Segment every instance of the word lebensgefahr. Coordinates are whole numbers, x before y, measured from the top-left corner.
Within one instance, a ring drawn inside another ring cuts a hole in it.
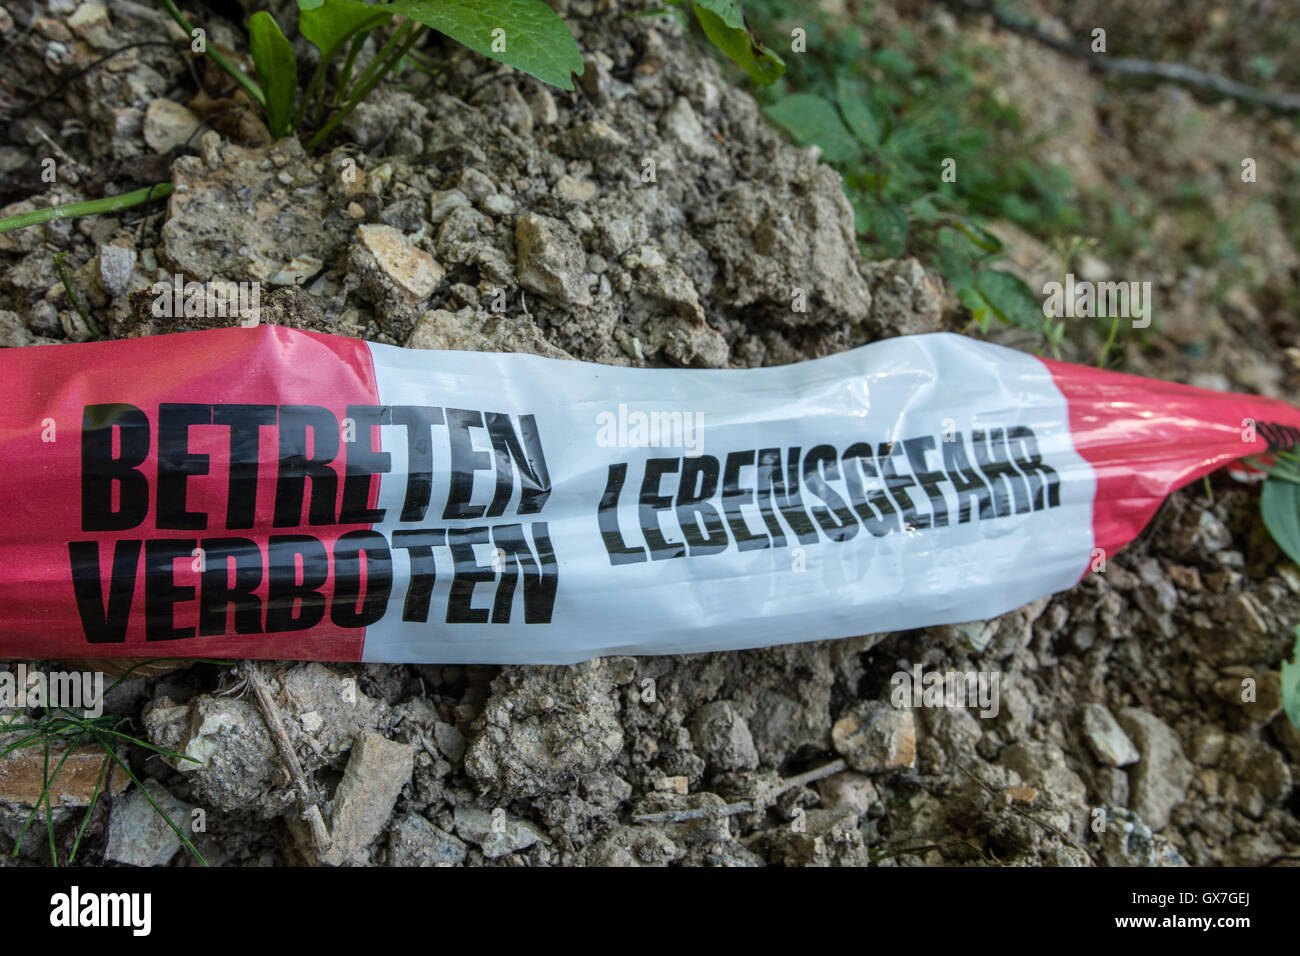
[[[924,435],[886,443],[856,442],[841,450],[830,444],[732,451],[724,456],[660,457],[647,459],[631,485],[639,520],[635,530],[625,531],[619,521],[619,503],[629,484],[629,462],[611,463],[600,508],[600,528],[611,565],[790,546],[791,538],[800,545],[849,541],[864,529],[875,537],[996,519],[1060,505],[1059,472],[1044,462],[1033,430],[1025,426],[972,430],[969,440],[959,431],[942,436]]]

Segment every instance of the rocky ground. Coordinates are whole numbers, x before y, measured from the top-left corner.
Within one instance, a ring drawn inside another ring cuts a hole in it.
[[[1253,491],[1219,479],[1174,495],[1142,538],[1073,590],[987,622],[735,653],[599,660],[572,667],[269,665],[266,675],[303,769],[323,792],[334,846],[320,850],[296,810],[292,785],[253,697],[230,670],[207,663],[125,681],[108,702],[134,732],[199,764],[132,753],[133,766],[174,819],[203,819],[193,841],[209,862],[427,865],[912,864],[1069,865],[1269,864],[1300,859],[1300,826],[1291,782],[1300,762],[1300,736],[1280,713],[1278,669],[1300,615],[1300,570],[1286,563],[1259,525]],[[117,337],[201,327],[208,320],[154,319],[149,286],[172,275],[264,284],[262,320],[417,347],[518,351],[624,365],[739,367],[790,363],[890,336],[966,325],[942,280],[915,261],[862,262],[837,174],[783,139],[671,19],[628,17],[595,0],[558,3],[587,58],[579,90],[564,94],[450,45],[435,51],[448,65],[424,90],[385,86],[347,122],[334,150],[308,156],[294,139],[273,145],[247,116],[216,116],[195,98],[197,69],[168,45],[139,46],[96,63],[124,44],[180,36],[153,3],[47,0],[0,7],[0,199],[4,214],[174,178],[177,190],[166,204],[0,235],[0,345],[24,346],[93,336],[67,297],[52,255],[60,251],[95,320]],[[1268,157],[1294,147],[1294,127],[1205,105],[1167,88],[1114,95],[1081,67],[1021,40],[985,31],[1003,57],[995,82],[1050,134],[1043,142],[1088,190],[1115,199],[1117,170],[1139,168],[1153,193],[1189,170],[1222,189],[1225,221],[1244,222],[1244,280],[1225,293],[1185,211],[1155,201],[1146,257],[1092,250],[1090,268],[1160,283],[1160,333],[1125,352],[1134,371],[1283,396],[1294,383],[1294,319],[1283,314],[1298,262],[1269,187],[1250,197],[1228,191],[1239,159],[1228,129]],[[194,862],[139,790],[114,777],[87,830],[83,861],[188,865]],[[892,674],[913,669],[999,674],[998,710],[890,706]],[[11,848],[27,816],[21,768],[0,771],[0,849]],[[1067,264],[1059,249],[1016,234],[1014,262],[1029,280]],[[86,784],[63,793],[57,833],[66,852],[89,794]],[[204,10],[213,38],[238,50],[243,34]],[[926,10],[921,28],[957,29],[943,10]],[[19,859],[41,861],[49,847],[28,835]],[[808,313],[791,313],[792,288],[808,290]],[[43,158],[56,159],[58,183],[41,181]]]

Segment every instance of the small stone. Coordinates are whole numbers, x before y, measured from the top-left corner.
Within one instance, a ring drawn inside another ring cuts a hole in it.
[[[455,189],[434,192],[430,198],[430,222],[435,225],[441,224],[453,210],[457,208],[470,206],[469,198],[463,193]]]
[[[156,153],[163,154],[188,142],[202,124],[198,115],[186,107],[166,99],[156,99],[150,103],[146,111],[143,126],[143,134],[146,142]]]
[[[528,103],[536,123],[540,125],[552,125],[558,121],[558,110],[554,98],[545,87],[537,86],[533,93],[528,97]]]
[[[1117,714],[1118,721],[1134,741],[1141,756],[1129,771],[1133,808],[1154,832],[1162,830],[1168,823],[1171,810],[1184,800],[1193,775],[1193,767],[1185,757],[1176,734],[1156,716],[1137,708],[1125,708]]]
[[[717,154],[717,144],[709,138],[699,121],[688,99],[679,97],[664,114],[662,121],[664,132],[680,143],[690,155],[696,158],[706,158]]]
[[[516,247],[519,283],[524,287],[563,304],[591,305],[592,297],[584,279],[586,256],[575,234],[565,223],[533,213],[524,213],[516,222]]]
[[[822,799],[823,804],[829,808],[850,807],[860,815],[867,813],[870,808],[879,798],[878,792],[870,778],[864,774],[851,772],[842,772],[817,782],[817,789]]]
[[[1227,745],[1227,735],[1221,727],[1211,724],[1205,724],[1198,728],[1192,739],[1191,750],[1189,757],[1199,766],[1213,766],[1219,761],[1223,754]]]
[[[539,841],[550,842],[543,831],[533,823],[516,817],[499,808],[490,812],[475,808],[457,807],[454,811],[454,829],[459,837],[479,846],[485,857],[492,859],[530,847]]]
[[[49,798],[54,807],[87,807],[94,793],[107,756],[101,747],[84,745],[73,749],[49,786]],[[15,749],[0,760],[0,800],[32,806],[40,800],[45,789],[45,761],[43,747],[34,746]],[[123,792],[130,779],[113,763],[106,784],[107,791],[114,794]],[[52,746],[50,757],[52,770],[64,757],[65,750]],[[0,749],[12,744],[17,737],[11,735],[0,738]]]
[[[712,767],[723,770],[751,770],[758,766],[759,758],[751,733],[746,722],[729,701],[713,701],[696,710],[692,724],[692,737],[696,750],[707,759]]]
[[[438,750],[454,764],[458,763],[463,759],[467,745],[466,737],[453,725],[443,722],[436,722],[434,726],[434,735]]]
[[[208,130],[200,136],[198,149],[200,158],[204,165],[210,170],[217,170],[222,164],[222,139],[220,134],[214,130]]]
[[[443,309],[428,311],[419,316],[405,345],[409,348],[467,351],[518,352],[558,358],[573,358],[547,341],[533,322],[504,319],[491,313],[467,307],[453,313]]]
[[[1038,799],[1039,790],[1033,787],[1025,786],[1010,786],[1002,790],[1002,794],[1010,804],[1030,805]]]
[[[832,742],[836,752],[844,756],[851,767],[856,770],[872,772],[893,769],[914,767],[916,759],[916,730],[914,717],[910,708],[895,708],[880,701],[865,701],[860,703],[837,721],[832,728]]]
[[[107,8],[97,3],[84,3],[67,19],[67,26],[79,37],[97,49],[110,49],[113,45],[113,36]]]
[[[444,275],[444,271],[430,254],[407,243],[401,232],[391,226],[379,224],[363,224],[356,229],[360,247],[372,257],[375,265],[392,286],[415,303],[427,298]]]
[[[114,297],[123,295],[131,289],[131,278],[137,258],[137,254],[134,248],[112,244],[106,244],[99,247],[98,262],[98,272],[100,281],[105,291]]]
[[[31,22],[32,27],[39,33],[47,39],[62,44],[70,43],[74,36],[63,21],[52,17],[36,17]]]
[[[1109,280],[1113,274],[1109,265],[1098,257],[1089,253],[1082,253],[1079,258],[1077,265],[1079,276],[1086,281],[1095,282],[1101,282]]]
[[[655,789],[661,792],[667,792],[682,795],[689,793],[689,777],[680,775],[662,777],[655,781]]]
[[[372,732],[361,736],[353,746],[343,777],[334,796],[329,822],[332,844],[319,858],[328,865],[338,865],[360,855],[379,834],[391,815],[401,790],[410,780],[413,770],[414,751],[410,745],[394,742]]]
[[[1054,744],[1040,741],[1022,740],[1004,749],[999,756],[999,762],[1005,767],[1016,772],[1024,785],[1049,794],[1064,808],[1082,808],[1087,796],[1087,788],[1080,777],[1068,767],[1064,753]]]
[[[137,866],[165,866],[182,845],[179,837],[149,801],[149,796],[178,827],[189,829],[191,809],[172,795],[155,780],[149,779],[144,784],[148,791],[148,796],[137,787],[114,801],[109,815],[108,834],[105,858],[115,862]]]
[[[1277,671],[1257,672],[1247,669],[1245,673],[1221,678],[1214,683],[1213,690],[1218,697],[1235,709],[1236,725],[1240,727],[1259,728],[1270,722],[1282,710],[1282,693],[1280,675]]]
[[[606,157],[619,152],[630,145],[627,139],[607,124],[597,121],[590,121],[576,125],[563,135],[561,145],[567,154],[577,158]]]
[[[1276,716],[1271,725],[1271,729],[1275,738],[1285,751],[1293,763],[1300,764],[1300,730],[1293,725],[1285,712]]]
[[[493,193],[497,192],[497,188],[491,179],[481,171],[471,167],[463,170],[457,184],[457,189],[472,202],[478,202]]]
[[[597,188],[595,184],[584,180],[579,180],[567,174],[559,179],[553,189],[554,195],[562,201],[579,204],[588,202],[596,196]]]
[[[390,865],[402,867],[421,867],[454,866],[461,864],[467,855],[467,848],[462,841],[440,829],[418,814],[410,813],[398,818],[391,828],[389,837]]]
[[[490,214],[500,216],[508,216],[513,215],[516,209],[515,202],[509,197],[499,193],[493,193],[483,198],[479,204],[481,209]]]
[[[1082,726],[1085,737],[1091,749],[1101,763],[1108,766],[1122,767],[1136,762],[1141,758],[1137,748],[1124,732],[1108,709],[1101,704],[1093,702],[1084,708]]]
[[[284,267],[271,275],[267,281],[271,286],[282,286],[301,285],[314,276],[320,273],[324,269],[324,264],[318,257],[307,255],[299,255],[290,260]]]
[[[1170,578],[1176,586],[1186,591],[1196,593],[1204,590],[1204,586],[1198,569],[1192,566],[1174,565],[1168,565],[1167,570]]]
[[[1105,809],[1104,826],[1100,831],[1101,850],[1100,855],[1102,864],[1111,867],[1132,867],[1181,866],[1185,864],[1174,848],[1160,838],[1153,836],[1152,831],[1138,814],[1121,807],[1110,807]]]

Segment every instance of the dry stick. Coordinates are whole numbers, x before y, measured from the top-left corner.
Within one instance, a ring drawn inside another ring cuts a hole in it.
[[[776,795],[782,794],[789,790],[815,782],[846,770],[848,765],[845,759],[841,758],[805,772],[785,779],[777,786]]]
[[[711,807],[635,815],[633,821],[639,823],[676,823],[699,819],[712,819],[732,816],[742,813],[753,812],[754,808],[750,803],[742,801],[717,807]]]
[[[1085,60],[1090,68],[1140,78],[1153,78],[1175,83],[1196,90],[1264,107],[1282,113],[1300,113],[1300,94],[1270,92],[1235,81],[1223,76],[1183,64],[1095,54],[1086,47],[1052,35],[1035,22],[1020,18],[987,0],[939,0],[943,4],[968,13],[988,14],[1001,29],[1028,37],[1061,53]]]
[[[1082,852],[1091,859],[1093,854],[1071,836],[1047,821],[1041,820],[1025,810],[1011,804],[1010,808],[1028,819],[1032,822],[1052,832],[1065,842]],[[964,765],[954,762],[957,767],[972,780],[994,797],[1001,799],[1002,794],[994,788],[980,779]]]
[[[636,815],[632,818],[635,823],[676,823],[699,819],[724,817],[755,811],[755,807],[746,800],[717,807],[709,807]],[[771,795],[778,796],[792,789],[812,783],[848,769],[846,761],[841,758],[800,774],[781,780],[775,787]]]
[[[286,767],[297,790],[299,806],[309,826],[314,847],[319,852],[323,852],[331,846],[332,840],[325,825],[315,790],[308,782],[289,737],[278,708],[271,696],[266,680],[256,661],[246,659],[243,663],[244,675],[253,691],[265,722],[275,743],[281,759]]]

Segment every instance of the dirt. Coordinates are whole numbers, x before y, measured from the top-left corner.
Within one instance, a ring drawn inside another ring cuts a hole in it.
[[[722,654],[602,659],[571,667],[272,664],[266,670],[291,741],[337,835],[330,851],[315,846],[262,715],[233,674],[211,663],[126,681],[109,702],[135,732],[199,762],[131,755],[140,776],[178,808],[204,810],[194,843],[211,864],[548,865],[1257,865],[1300,858],[1293,776],[1300,768],[1300,736],[1282,716],[1277,671],[1300,613],[1300,577],[1259,527],[1253,491],[1220,479],[1174,495],[1140,539],[1072,590],[987,622]],[[141,46],[85,69],[118,45],[177,34],[153,4],[120,2],[108,9],[53,0],[0,9],[0,195],[11,211],[174,179],[178,188],[166,204],[0,235],[0,344],[16,346],[91,338],[56,274],[52,253],[66,250],[71,279],[112,336],[156,334],[233,321],[153,316],[154,281],[262,282],[261,320],[416,347],[519,351],[622,365],[745,367],[801,361],[889,336],[965,326],[941,279],[917,262],[862,262],[838,177],[811,152],[791,147],[671,19],[628,17],[601,1],[559,3],[588,60],[578,91],[561,93],[446,43],[434,51],[447,66],[419,96],[388,83],[349,121],[334,150],[309,156],[295,140],[259,146],[256,128],[193,126],[194,75],[173,47]],[[1157,211],[1148,254],[1099,264],[1134,280],[1156,274],[1163,304],[1157,336],[1127,347],[1130,366],[1147,374],[1285,396],[1298,373],[1286,355],[1296,324],[1276,319],[1298,261],[1270,200],[1227,197],[1236,162],[1226,130],[1280,150],[1292,132],[1164,89],[1105,95],[1095,78],[1057,55],[986,30],[1003,54],[1001,86],[1050,132],[1044,143],[1084,187],[1115,199],[1117,170],[1141,167],[1151,190],[1190,170],[1223,187],[1226,216],[1245,215],[1245,281],[1220,301],[1192,220]],[[83,862],[196,862],[150,821],[130,791],[100,801],[86,834]],[[899,673],[915,669],[998,675],[996,715],[974,707],[889,707]],[[1060,251],[1022,234],[1015,257],[1027,278]],[[0,850],[11,847],[29,810],[15,803],[0,811]],[[213,38],[237,50],[235,25],[204,10]],[[56,817],[65,851],[81,818],[64,809]],[[28,838],[20,859],[38,863],[49,849]],[[57,159],[58,183],[40,181],[40,158]],[[920,28],[943,26],[939,10],[921,14]]]

